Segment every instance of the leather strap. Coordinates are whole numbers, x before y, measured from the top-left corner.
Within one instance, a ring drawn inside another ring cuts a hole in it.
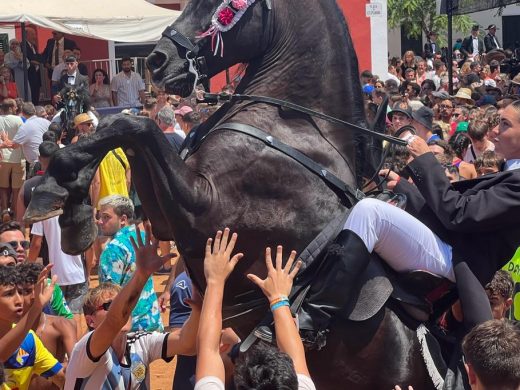
[[[331,116],[287,101],[271,97],[251,95],[233,94],[227,94],[223,93],[219,94],[204,93],[204,101],[212,101],[217,102],[222,101],[227,102],[248,101],[264,103],[286,108],[306,114],[310,116],[319,118],[332,123],[348,127],[356,131],[367,134],[377,139],[384,140],[394,144],[405,146],[407,145],[407,141],[400,139],[396,137],[380,133],[363,127]]]
[[[296,161],[321,178],[334,190],[335,190],[342,199],[348,201],[348,205],[352,206],[365,197],[364,193],[359,190],[348,185],[332,173],[299,151],[257,128],[246,124],[230,122],[226,122],[217,126],[212,129],[211,133],[221,130],[230,130],[244,134],[255,138],[263,142],[274,149],[279,151]]]

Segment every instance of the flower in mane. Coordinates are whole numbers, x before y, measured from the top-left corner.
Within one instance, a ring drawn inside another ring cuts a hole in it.
[[[232,0],[231,3],[231,4],[236,10],[240,10],[245,9],[248,5],[247,1],[245,0]]]

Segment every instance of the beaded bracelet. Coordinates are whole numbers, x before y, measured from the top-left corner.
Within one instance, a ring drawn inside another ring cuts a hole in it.
[[[288,300],[286,299],[287,300],[282,300],[278,302],[271,305],[271,311],[273,312],[277,309],[281,307],[285,306],[289,307],[290,305]]]
[[[286,296],[281,295],[280,297],[276,298],[271,301],[270,300],[270,304],[271,306],[283,300],[288,300],[288,297]]]

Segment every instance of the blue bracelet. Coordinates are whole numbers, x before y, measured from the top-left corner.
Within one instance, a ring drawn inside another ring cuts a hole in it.
[[[285,306],[289,307],[290,305],[288,300],[283,300],[276,303],[271,306],[271,311],[273,311],[273,312],[277,309],[281,307]]]

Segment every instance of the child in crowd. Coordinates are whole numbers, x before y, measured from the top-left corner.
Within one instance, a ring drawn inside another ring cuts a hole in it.
[[[5,377],[4,390],[13,389],[24,390],[28,389],[33,374],[39,375],[50,380],[59,387],[63,387],[64,381],[64,374],[62,365],[47,351],[36,334],[30,328],[40,315],[43,307],[51,298],[56,281],[56,277],[48,284],[46,278],[51,267],[47,267],[39,274],[34,290],[34,300],[24,315],[24,301],[19,290],[19,275],[12,266],[0,266],[0,362],[4,364]]]
[[[240,356],[235,367],[234,378],[235,388],[242,389],[269,388],[303,390],[315,389],[306,364],[304,349],[289,307],[288,295],[292,287],[293,280],[301,265],[300,261],[292,268],[296,254],[293,250],[284,268],[282,266],[282,247],[278,245],[276,254],[275,267],[272,261],[270,248],[266,249],[267,278],[262,280],[255,275],[248,275],[249,279],[263,290],[270,303],[274,318],[277,344],[280,351],[263,344]],[[237,238],[236,232],[230,237],[229,229],[225,228],[224,232],[217,232],[214,242],[211,238],[207,240],[204,268],[207,284],[197,339],[197,361],[195,390],[224,390],[226,374],[224,365],[219,352],[222,324],[222,305],[225,282],[243,255],[239,253],[231,257]]]
[[[483,152],[481,156],[477,157],[474,163],[478,176],[481,176],[487,174],[499,172],[503,161],[498,157],[494,151],[488,150]]]
[[[116,390],[131,389],[149,389],[149,363],[160,358],[169,362],[177,354],[192,355],[195,351],[195,343],[200,313],[198,306],[193,300],[190,318],[179,333],[175,334],[139,331],[130,335],[131,321],[131,314],[146,283],[154,272],[171,259],[173,254],[158,256],[158,241],[152,238],[151,227],[146,225],[146,238],[142,237],[140,230],[136,228],[136,239],[131,239],[135,257],[135,271],[128,282],[123,288],[111,283],[104,283],[89,291],[85,300],[84,311],[90,332],[83,336],[74,348],[67,368],[65,389],[95,389],[108,388]]]
[[[44,309],[41,314],[36,320],[32,328],[37,333],[47,350],[62,363],[65,361],[65,354],[70,356],[74,346],[77,341],[76,332],[76,325],[73,319],[68,319],[64,317],[47,314]],[[17,265],[16,268],[19,278],[19,285],[24,301],[24,313],[29,309],[34,300],[34,289],[39,276],[43,269],[42,265],[38,263],[33,263],[25,262]]]
[[[465,358],[465,366],[468,374],[471,390],[481,390],[504,389],[516,390],[520,388],[520,327],[507,320],[498,320],[494,319],[481,324],[472,329],[466,336],[463,341],[462,347]]]
[[[494,320],[495,319],[504,319],[513,302],[512,296],[513,294],[513,281],[510,273],[503,270],[498,270],[491,281],[485,286],[485,290],[488,296]]]

